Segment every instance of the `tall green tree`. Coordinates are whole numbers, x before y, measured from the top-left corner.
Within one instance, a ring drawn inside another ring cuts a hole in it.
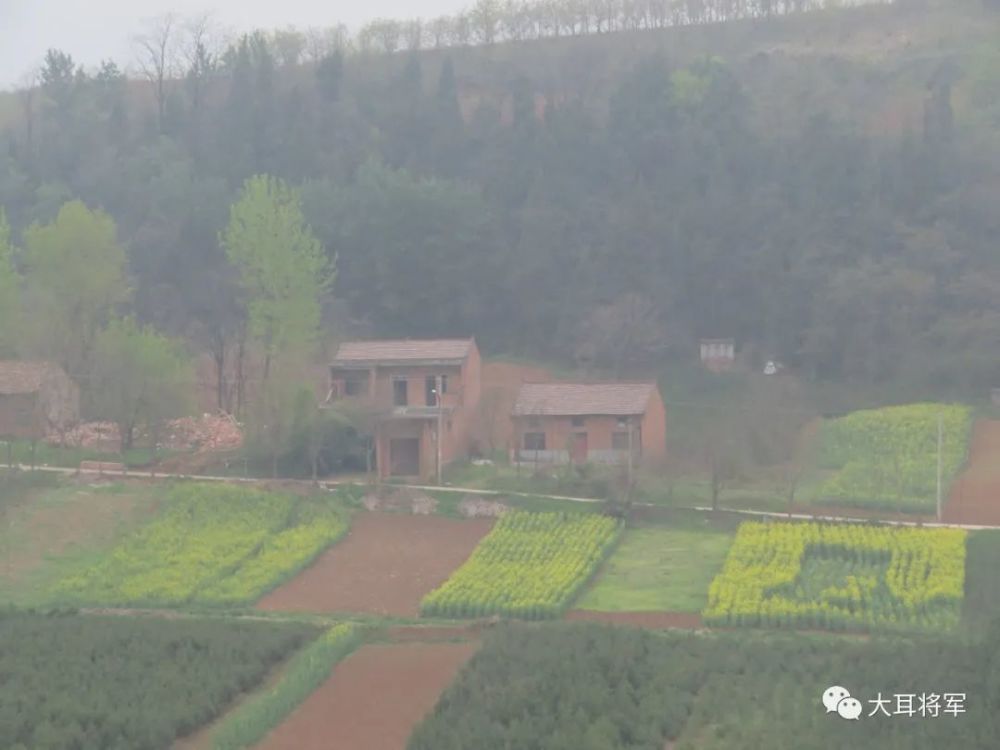
[[[194,373],[187,356],[179,343],[160,334],[151,327],[143,327],[130,318],[112,321],[99,335],[96,343],[90,390],[95,412],[119,426],[122,453],[131,448],[138,432],[143,431],[155,438],[167,420],[185,414],[188,410],[191,387],[194,382]]]
[[[10,228],[4,211],[0,208],[0,356],[10,356],[16,351],[17,337],[20,326],[20,278],[14,266],[14,250],[11,240]]]
[[[57,361],[72,377],[83,378],[87,376],[97,335],[113,315],[117,307],[129,299],[130,292],[126,277],[126,252],[118,240],[116,226],[112,218],[100,210],[92,210],[79,200],[64,204],[51,224],[33,224],[24,233],[24,262],[23,317],[24,349],[27,354]]]
[[[236,268],[243,297],[250,335],[256,340],[264,354],[264,377],[266,381],[272,360],[286,356],[297,357],[310,353],[318,339],[323,301],[335,277],[334,262],[330,260],[303,216],[299,192],[277,178],[260,175],[247,180],[238,201],[231,207],[229,223],[221,237],[221,243],[231,264]]]

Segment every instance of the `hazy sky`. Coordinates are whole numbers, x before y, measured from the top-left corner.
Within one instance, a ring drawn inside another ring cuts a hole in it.
[[[131,61],[130,38],[142,28],[143,22],[168,12],[191,15],[209,12],[224,26],[238,30],[295,26],[329,26],[342,21],[354,29],[364,21],[379,17],[430,17],[455,11],[469,4],[466,0],[300,0],[0,0],[0,88],[10,87],[52,47],[69,52],[78,62],[91,66],[102,58],[113,57],[121,66]]]

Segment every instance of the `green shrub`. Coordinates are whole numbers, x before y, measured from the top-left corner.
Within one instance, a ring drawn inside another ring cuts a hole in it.
[[[358,626],[343,624],[332,628],[293,657],[277,685],[267,692],[250,699],[229,715],[212,734],[213,750],[236,750],[254,745],[261,740],[328,678],[334,665],[357,647],[361,640],[362,631]]]

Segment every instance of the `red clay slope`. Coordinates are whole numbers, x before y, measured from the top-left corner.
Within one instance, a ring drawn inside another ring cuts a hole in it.
[[[975,426],[969,460],[965,468],[952,485],[949,498],[943,512],[944,522],[980,525],[1000,525],[1000,420],[980,420]]]

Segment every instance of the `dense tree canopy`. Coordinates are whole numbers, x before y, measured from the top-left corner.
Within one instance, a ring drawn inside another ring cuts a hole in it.
[[[405,336],[476,334],[487,351],[588,362],[620,374],[695,356],[698,337],[729,337],[814,378],[871,384],[900,381],[938,390],[982,389],[1000,377],[1000,259],[995,246],[1000,144],[988,101],[1000,81],[995,50],[974,48],[964,67],[899,60],[905,74],[835,58],[819,66],[806,57],[786,65],[743,50],[728,58],[721,25],[710,57],[690,54],[691,38],[667,29],[686,55],[621,53],[631,37],[623,33],[618,47],[525,45],[522,53],[485,57],[498,49],[385,55],[348,53],[343,35],[252,34],[224,48],[175,30],[177,76],[130,90],[114,64],[88,74],[58,50],[45,57],[38,88],[24,94],[0,155],[0,196],[24,256],[17,269],[32,273],[33,222],[51,223],[65,201],[77,198],[115,218],[128,253],[140,320],[224,358],[239,334],[239,279],[218,240],[243,181],[263,173],[301,191],[303,216],[339,270],[333,290],[365,333]],[[494,42],[524,34],[506,4],[483,1],[468,14],[468,41]],[[888,130],[850,116],[848,102],[867,86],[880,97],[893,88],[924,99],[915,111],[895,112],[895,99],[866,103],[898,123]],[[577,31],[658,27],[655,8],[607,3],[613,22],[597,12],[598,2]],[[687,10],[717,21],[744,13],[741,3],[687,3]],[[372,50],[404,47],[405,33],[369,29]],[[858,11],[842,10],[790,29],[822,29],[828,17],[850,26]],[[757,6],[753,15],[794,12],[807,4],[775,2]],[[916,12],[900,6],[882,20],[903,22]],[[784,21],[760,20],[762,38]],[[647,20],[622,20],[626,7]]]

